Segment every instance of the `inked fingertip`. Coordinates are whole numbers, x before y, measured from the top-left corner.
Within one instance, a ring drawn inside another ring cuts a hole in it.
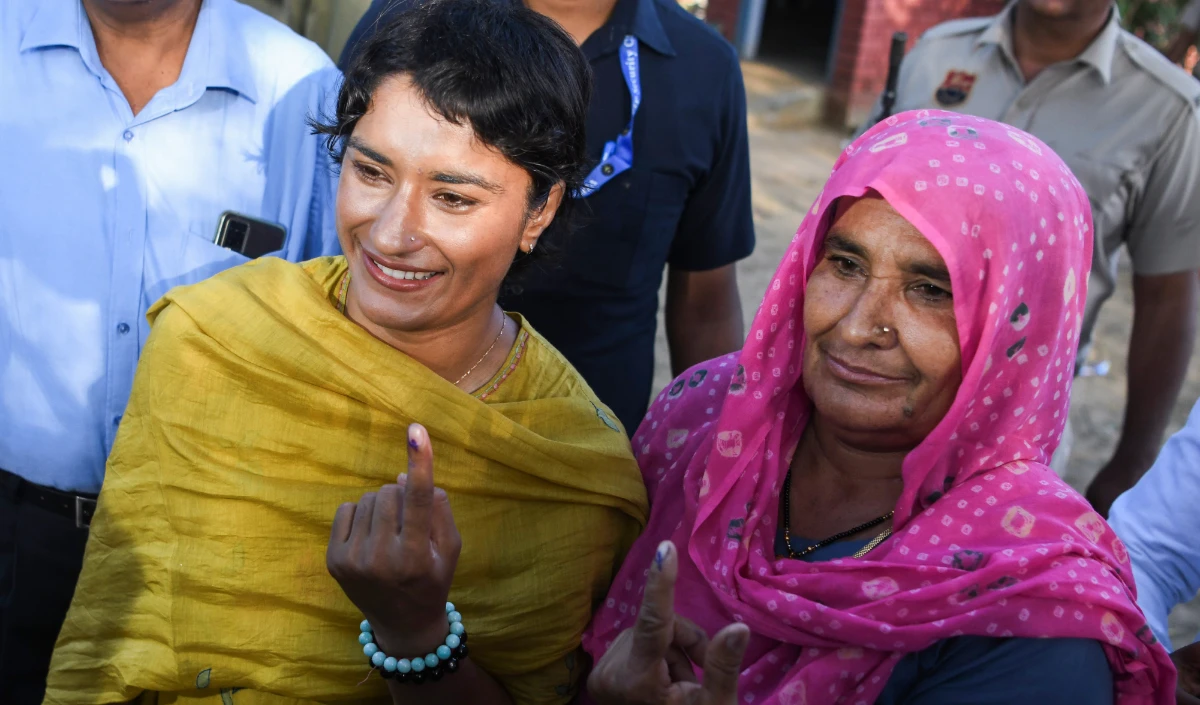
[[[673,545],[671,541],[667,540],[660,543],[656,550],[655,557],[654,559],[657,570],[661,572],[663,570],[664,562],[669,556],[673,549]]]
[[[421,442],[420,430],[421,426],[415,422],[408,425],[406,432],[406,436],[409,447],[415,450],[419,449]]]
[[[738,624],[730,628],[726,638],[728,646],[735,651],[740,651],[746,648],[750,635],[750,628],[744,624]]]

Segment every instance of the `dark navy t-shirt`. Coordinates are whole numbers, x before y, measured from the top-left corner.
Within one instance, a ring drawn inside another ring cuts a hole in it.
[[[633,127],[634,164],[577,205],[577,230],[565,236],[559,231],[546,234],[563,253],[558,261],[530,273],[523,282],[524,293],[501,300],[504,308],[521,313],[571,362],[632,434],[644,415],[651,398],[659,291],[665,265],[685,271],[706,271],[729,265],[749,255],[754,248],[745,93],[736,52],[721,36],[683,10],[676,0],[618,0],[607,23],[580,47],[592,66],[594,84],[587,125],[588,155],[598,162],[605,143],[616,138],[628,123],[631,100],[619,63],[619,45],[627,34],[638,38],[642,101]],[[365,37],[391,14],[412,6],[418,0],[375,0],[351,36],[340,62],[344,69]]]
[[[1092,640],[1067,638],[1056,639],[1000,638],[977,636],[961,636],[940,641],[921,651],[907,654],[897,664],[876,705],[1109,705],[1114,701],[1112,672],[1100,643]],[[817,550],[803,559],[812,562],[848,558],[868,544],[866,540],[838,542]],[[784,555],[786,550],[781,523],[775,544],[776,555]],[[793,536],[792,550],[802,550],[816,541]]]

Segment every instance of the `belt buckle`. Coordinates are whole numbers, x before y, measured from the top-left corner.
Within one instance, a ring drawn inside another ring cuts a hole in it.
[[[77,528],[86,529],[90,527],[91,518],[89,516],[85,521],[84,510],[90,507],[93,514],[96,506],[96,500],[78,496],[75,496],[75,520]]]

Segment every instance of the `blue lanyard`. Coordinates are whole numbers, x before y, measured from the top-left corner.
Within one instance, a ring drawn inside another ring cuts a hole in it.
[[[600,163],[589,173],[582,186],[574,195],[579,198],[586,198],[604,185],[615,176],[630,168],[633,162],[633,142],[632,135],[634,120],[641,101],[640,76],[637,39],[630,35],[625,37],[620,48],[620,62],[625,81],[631,96],[631,114],[627,127],[615,140],[609,141],[605,144]]]

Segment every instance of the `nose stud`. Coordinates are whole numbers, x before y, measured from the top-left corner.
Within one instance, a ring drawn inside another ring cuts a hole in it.
[[[877,326],[875,329],[876,334],[887,334],[892,332],[892,328],[885,326]]]

